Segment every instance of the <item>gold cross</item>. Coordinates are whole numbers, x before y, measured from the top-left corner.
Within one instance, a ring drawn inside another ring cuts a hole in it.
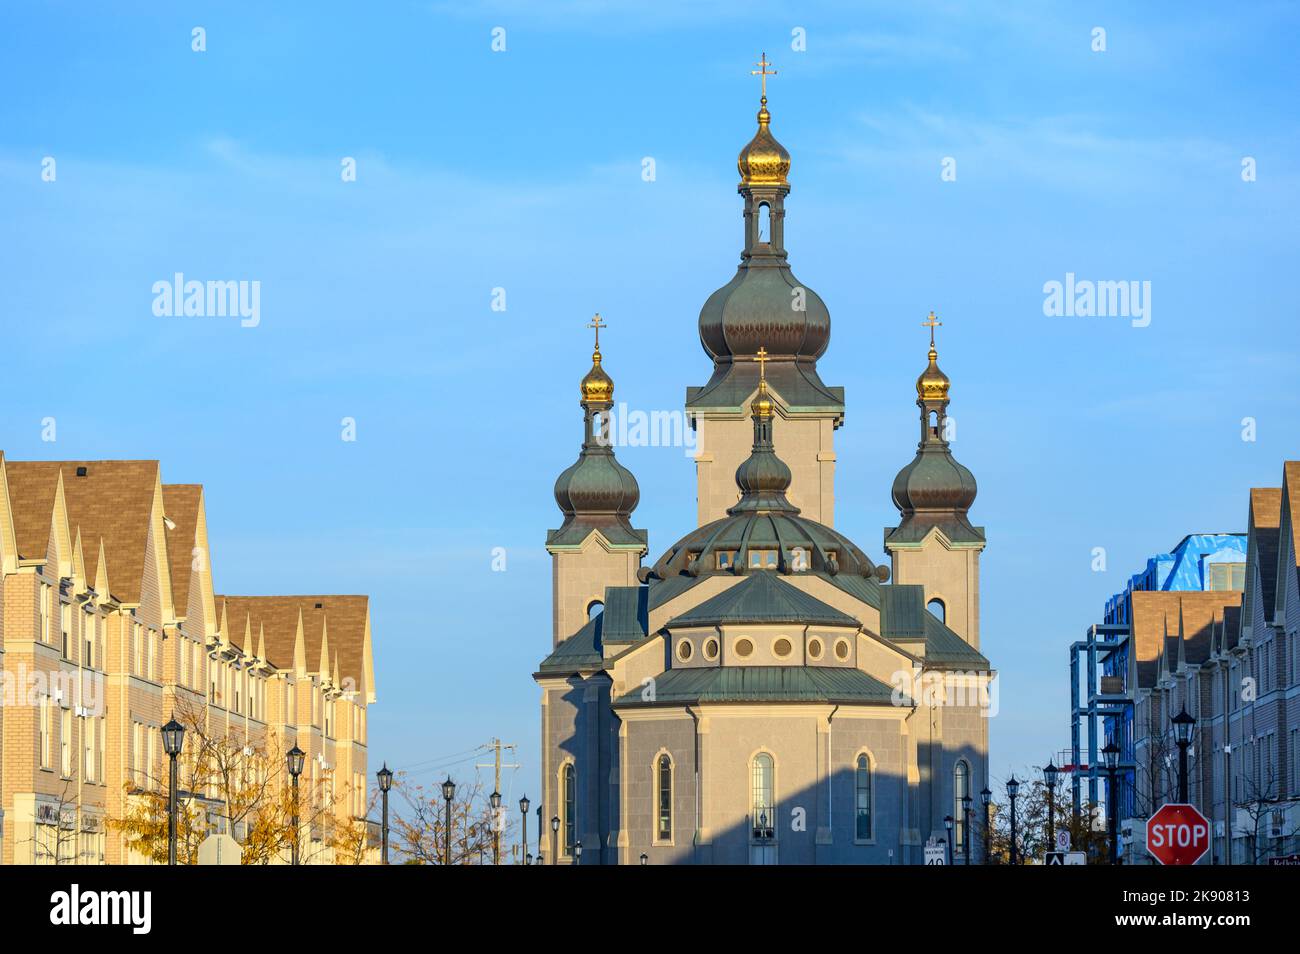
[[[596,350],[599,350],[599,330],[608,325],[601,321],[601,316],[597,313],[596,313],[591,323],[586,326],[595,329],[595,344]]]
[[[762,87],[762,102],[766,105],[766,77],[777,75],[777,71],[773,70],[770,71],[766,69],[773,64],[765,59],[765,52],[763,52],[759,62],[753,65],[759,66],[759,70],[751,70],[751,75],[760,75]]]
[[[942,322],[937,319],[933,311],[930,311],[928,320],[922,322],[922,326],[930,328],[930,342],[932,349],[935,343],[934,334],[934,328],[938,326],[942,326]]]
[[[760,383],[765,383],[765,363],[769,360],[768,353],[765,348],[761,346],[756,355],[756,360],[760,366]]]

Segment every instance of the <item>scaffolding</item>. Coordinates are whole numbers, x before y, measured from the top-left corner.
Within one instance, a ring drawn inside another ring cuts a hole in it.
[[[1133,769],[1131,736],[1134,712],[1133,693],[1128,685],[1128,656],[1131,634],[1128,624],[1092,624],[1088,629],[1084,640],[1072,643],[1070,647],[1071,697],[1071,759],[1068,767],[1071,777],[1073,813],[1077,819],[1083,810],[1082,783],[1086,778],[1089,805],[1100,804],[1098,779],[1106,772],[1100,761],[1100,751],[1107,741],[1114,741],[1121,751],[1117,777],[1120,793],[1107,792],[1106,812],[1120,810],[1120,817],[1124,817],[1125,796],[1131,796]],[[1081,735],[1086,731],[1087,749],[1083,751]],[[1081,679],[1085,686],[1081,697]]]

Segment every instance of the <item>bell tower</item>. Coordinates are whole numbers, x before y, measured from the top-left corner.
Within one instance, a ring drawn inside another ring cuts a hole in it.
[[[764,346],[770,358],[765,377],[775,411],[772,430],[775,449],[794,475],[789,497],[805,516],[831,526],[834,519],[834,431],[843,423],[844,389],[825,385],[818,376],[816,361],[829,345],[830,313],[821,298],[792,274],[784,245],[785,199],[789,192],[790,153],[772,135],[766,88],[767,77],[776,75],[764,53],[752,72],[762,80],[758,130],[738,156],[739,183],[737,190],[743,200],[743,244],[736,276],[708,298],[699,315],[700,342],[713,362],[713,375],[704,386],[687,389],[687,413],[697,434],[697,518],[700,525],[722,517],[738,499],[733,474],[749,454],[751,441],[747,407],[759,387],[760,371],[755,357]]]
[[[917,405],[920,410],[920,440],[915,459],[899,472],[892,487],[892,500],[900,512],[900,525],[885,529],[884,546],[891,557],[893,581],[900,584],[923,584],[929,608],[942,618],[947,626],[979,650],[979,559],[986,542],[983,528],[972,526],[967,515],[978,491],[973,473],[953,458],[949,443],[950,430],[948,416],[950,379],[938,368],[934,329],[942,324],[932,312],[922,325],[930,329],[929,363],[917,381]]]
[[[560,527],[547,533],[546,549],[553,557],[553,647],[580,629],[603,599],[606,586],[638,586],[637,573],[648,546],[648,532],[632,528],[630,517],[639,500],[639,487],[633,475],[616,460],[612,444],[609,415],[613,404],[613,381],[603,369],[598,333],[605,325],[597,313],[590,325],[596,333],[591,369],[580,384],[580,404],[583,410],[584,439],[578,459],[556,481],[554,495],[564,518]]]

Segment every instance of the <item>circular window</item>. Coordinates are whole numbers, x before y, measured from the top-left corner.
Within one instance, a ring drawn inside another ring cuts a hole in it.
[[[753,644],[749,638],[740,638],[735,645],[735,651],[737,655],[742,658],[747,658],[753,653]]]
[[[823,653],[823,645],[820,639],[812,638],[808,644],[808,653],[811,659],[820,659]]]
[[[677,656],[682,661],[686,661],[690,659],[693,653],[693,647],[690,641],[684,639],[678,642],[677,651]]]
[[[843,639],[836,642],[835,647],[835,654],[838,659],[845,660],[849,657],[850,649],[849,642]]]
[[[776,639],[773,647],[775,655],[779,658],[786,658],[791,654],[792,648],[790,640],[784,637]]]
[[[719,646],[717,638],[709,638],[704,645],[704,653],[707,659],[712,660],[717,658],[719,653]]]

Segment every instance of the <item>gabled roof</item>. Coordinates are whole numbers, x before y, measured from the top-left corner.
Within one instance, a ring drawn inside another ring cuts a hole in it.
[[[167,528],[168,554],[170,566],[173,597],[176,615],[182,618],[186,615],[194,557],[193,550],[197,545],[196,538],[199,509],[202,496],[202,486],[197,484],[163,484],[164,515],[174,525]]]
[[[1281,514],[1282,488],[1252,488],[1250,492],[1250,504],[1248,533],[1254,544],[1256,563],[1259,575],[1259,597],[1261,601],[1265,620],[1272,620],[1275,601],[1279,555],[1279,531]]]
[[[782,623],[815,624],[859,627],[859,621],[783,580],[773,571],[756,570],[722,592],[669,621],[667,628],[718,625],[732,623]]]
[[[367,659],[368,597],[363,595],[296,595],[292,596],[217,596],[218,603],[224,605],[230,620],[231,638],[247,652],[254,651],[242,645],[245,616],[252,621],[251,630],[254,642],[264,634],[268,660],[280,669],[293,668],[299,613],[303,622],[306,667],[309,672],[321,672],[327,679],[331,674],[336,660],[341,681],[351,680],[358,691],[370,692],[370,663]],[[330,653],[323,672],[321,668],[322,648],[327,639]]]
[[[616,700],[615,706],[634,707],[712,703],[786,702],[891,705],[893,691],[890,686],[856,668],[843,667],[765,666],[713,666],[671,669],[656,678],[654,700],[646,701],[640,686]]]
[[[81,533],[86,579],[94,581],[98,572],[99,544],[102,540],[113,598],[130,605],[140,601],[155,498],[159,485],[159,462],[114,460],[108,461],[7,461],[12,491],[16,476],[27,512],[20,522],[16,513],[15,522],[19,524],[20,552],[26,558],[44,557],[54,491],[61,473],[71,534]]]
[[[1132,596],[1133,615],[1132,632],[1139,687],[1148,688],[1155,685],[1158,677],[1161,657],[1166,656],[1170,672],[1177,668],[1178,637],[1184,641],[1184,653],[1189,663],[1195,657],[1201,661],[1208,657],[1210,629],[1216,620],[1225,616],[1225,610],[1230,607],[1240,607],[1241,591],[1133,591]]]

